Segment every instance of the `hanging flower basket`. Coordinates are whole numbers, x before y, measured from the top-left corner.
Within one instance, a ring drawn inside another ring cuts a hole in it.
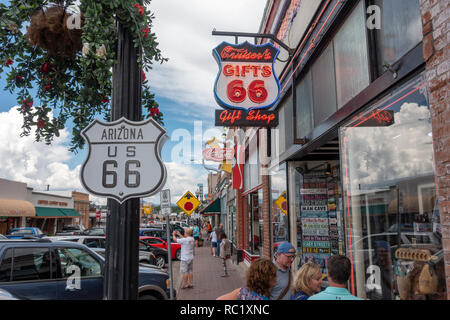
[[[112,69],[116,63],[117,25],[122,24],[131,34],[136,48],[140,47],[142,53],[137,62],[142,70],[142,96],[143,118],[151,117],[163,125],[163,115],[150,90],[145,74],[156,60],[161,63],[168,60],[162,57],[155,35],[151,30],[154,15],[147,10],[150,0],[79,0],[79,7],[74,7],[76,0],[58,1],[30,0],[11,0],[9,5],[0,4],[0,77],[6,75],[6,89],[17,96],[18,109],[23,116],[22,135],[29,135],[34,131],[36,141],[44,140],[49,145],[64,127],[69,119],[73,124],[70,150],[74,151],[83,147],[84,141],[79,133],[95,118],[101,117],[108,121],[110,117],[110,103],[112,87]]]
[[[34,13],[31,17],[30,25],[27,29],[27,39],[30,45],[33,46],[39,47],[47,51],[50,56],[56,56],[71,57],[82,49],[82,33],[80,28],[71,28],[70,20],[77,17],[73,14],[67,12],[67,8],[59,5],[55,5],[47,8],[42,8]],[[80,26],[84,25],[81,20],[85,20],[81,15],[80,20]]]

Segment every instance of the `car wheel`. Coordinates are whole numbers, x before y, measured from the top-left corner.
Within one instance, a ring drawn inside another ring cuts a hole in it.
[[[181,260],[181,249],[178,249],[175,254],[175,259],[180,260]]]
[[[152,295],[143,295],[139,297],[139,300],[159,300],[156,296]]]
[[[165,265],[165,260],[163,256],[157,256],[156,261],[156,265],[161,268],[163,268]]]

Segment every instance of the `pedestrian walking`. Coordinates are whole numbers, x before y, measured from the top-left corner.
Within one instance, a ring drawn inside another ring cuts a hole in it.
[[[271,288],[275,285],[277,276],[277,267],[273,263],[273,262],[266,258],[258,258],[252,262],[248,270],[246,280],[246,286],[236,289],[233,291],[217,298],[217,300],[269,300]]]
[[[211,254],[214,256],[216,256],[217,246],[217,236],[216,232],[217,228],[214,228],[213,232],[209,235],[209,239],[211,242]]]
[[[347,283],[350,277],[351,273],[351,264],[350,260],[346,257],[342,255],[334,255],[328,259],[327,266],[327,271],[329,287],[323,291],[308,298],[308,300],[364,300],[354,296],[346,289]]]
[[[307,300],[311,296],[321,291],[321,287],[323,282],[321,269],[319,265],[311,261],[309,261],[302,266],[296,273],[294,278],[292,291],[291,293],[290,300]]]
[[[216,256],[219,257],[220,257],[220,242],[221,244],[220,236],[222,232],[224,232],[223,224],[219,224],[219,226],[216,231],[216,233],[218,238],[217,243],[217,251]]]
[[[199,235],[200,229],[199,231],[199,226],[197,225],[196,224],[193,231],[193,235],[195,242],[195,247],[198,247]]]
[[[210,235],[212,231],[212,227],[209,221],[207,223],[207,229],[208,237]]]
[[[221,277],[228,277],[227,264],[227,260],[231,258],[231,244],[229,240],[228,240],[225,232],[222,232],[220,236],[221,243],[220,254],[221,259],[222,257],[224,272]]]
[[[180,271],[183,277],[183,284],[182,289],[193,288],[193,272],[194,250],[194,239],[192,236],[192,228],[185,228],[185,236],[182,236],[180,232],[176,231],[173,232],[173,241],[181,244]],[[179,237],[177,240],[177,236]]]
[[[270,299],[273,300],[289,300],[291,294],[288,294],[291,284],[291,265],[294,260],[296,255],[296,251],[294,247],[290,242],[284,241],[279,246],[277,252],[276,257],[273,262],[277,267],[277,281],[271,292]]]

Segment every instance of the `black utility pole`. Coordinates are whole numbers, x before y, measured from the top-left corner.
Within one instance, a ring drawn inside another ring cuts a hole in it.
[[[138,259],[139,215],[140,198],[135,198],[126,201],[120,205],[116,200],[108,199],[108,215],[106,231],[106,262],[104,286],[104,299],[111,300],[136,300],[138,296]],[[138,52],[133,44],[133,40],[129,31],[119,24],[118,29],[117,57],[118,63],[113,69],[113,83],[111,121],[124,117],[132,121],[141,121],[141,99],[142,91],[141,84],[142,80],[141,71],[137,63]]]

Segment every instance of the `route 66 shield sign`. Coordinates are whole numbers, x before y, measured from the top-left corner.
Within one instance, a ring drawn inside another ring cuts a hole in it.
[[[81,182],[85,189],[92,194],[115,199],[120,203],[130,198],[145,197],[155,194],[164,186],[167,175],[165,166],[161,159],[161,149],[167,139],[166,130],[160,126],[157,122],[150,118],[144,121],[134,122],[123,117],[113,122],[103,122],[96,119],[81,132],[89,147],[88,154],[81,167]]]
[[[214,95],[218,104],[224,108],[229,109],[241,109],[246,110],[270,108],[279,98],[280,90],[280,85],[274,69],[274,62],[280,51],[269,43],[262,45],[254,45],[247,42],[235,45],[225,42],[223,42],[213,50],[213,54],[219,66],[219,72],[214,85]]]

